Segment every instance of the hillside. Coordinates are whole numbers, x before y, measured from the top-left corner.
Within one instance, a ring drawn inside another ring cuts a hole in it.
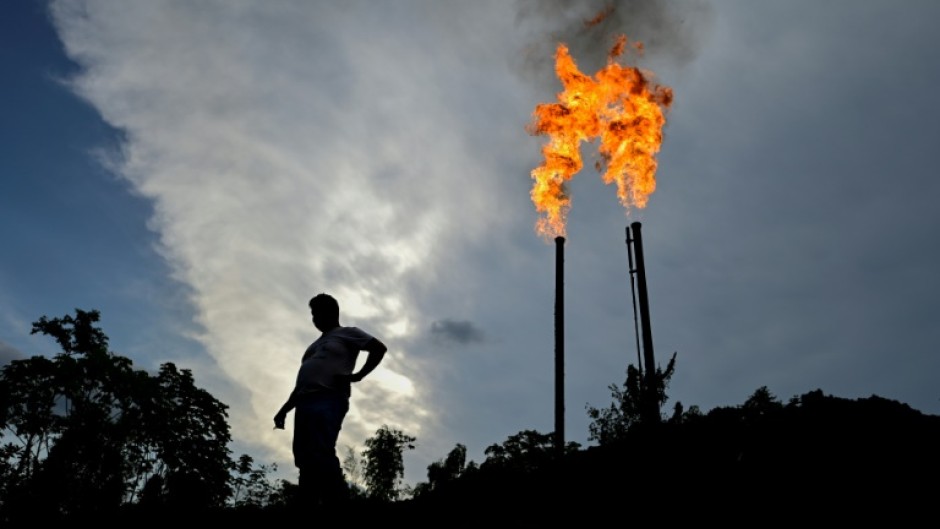
[[[830,518],[839,521],[887,518],[897,521],[935,515],[940,481],[940,416],[925,415],[901,403],[874,396],[856,400],[827,396],[818,390],[769,409],[719,408],[685,424],[667,424],[645,431],[637,431],[617,445],[589,448],[570,455],[561,463],[525,473],[483,469],[400,509],[411,511],[414,521],[464,527],[493,524],[497,526],[550,526],[562,519],[581,521],[577,524],[639,517],[638,520],[707,520],[719,522],[739,522]]]
[[[548,463],[481,467],[416,498],[389,504],[357,499],[339,510],[323,511],[300,506],[257,509],[229,509],[209,514],[129,511],[117,522],[162,527],[176,522],[270,526],[308,519],[311,525],[334,523],[348,527],[418,527],[474,528],[579,527],[691,523],[728,526],[751,526],[790,523],[805,525],[883,522],[907,528],[935,518],[940,487],[940,416],[924,414],[902,403],[875,396],[854,400],[825,395],[820,389],[782,403],[717,408],[677,424],[665,423],[652,428],[633,430],[617,444],[581,449]]]

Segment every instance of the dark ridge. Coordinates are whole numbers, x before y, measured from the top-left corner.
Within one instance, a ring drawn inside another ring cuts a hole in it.
[[[616,445],[591,447],[566,456],[563,461],[531,472],[483,469],[423,498],[412,500],[405,510],[412,518],[430,524],[450,513],[462,513],[457,526],[469,526],[485,523],[494,516],[519,526],[555,523],[563,516],[589,523],[630,518],[667,521],[679,519],[765,523],[780,520],[866,520],[872,517],[915,521],[922,515],[933,515],[940,487],[940,416],[926,415],[901,403],[876,396],[855,400],[826,396],[818,389],[777,408],[757,410],[740,407],[719,408],[684,424],[664,424],[642,431],[635,431]]]

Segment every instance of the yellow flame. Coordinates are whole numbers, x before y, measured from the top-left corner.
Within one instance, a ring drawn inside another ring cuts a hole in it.
[[[567,47],[563,43],[557,46],[555,71],[565,89],[557,95],[558,103],[537,104],[527,130],[534,135],[548,135],[548,140],[542,149],[544,162],[530,173],[535,183],[530,194],[538,212],[543,215],[536,224],[536,231],[547,239],[565,235],[570,199],[566,192],[566,184],[583,166],[580,150],[580,142],[600,139],[598,151],[603,161],[597,163],[598,170],[607,165],[602,177],[606,184],[616,183],[619,200],[626,207],[644,208],[655,189],[656,156],[662,143],[665,113],[672,101],[672,89],[651,82],[652,75],[635,67],[622,66],[615,61],[626,49],[627,39],[622,35],[611,49],[607,64],[592,77],[580,72]],[[642,52],[642,44],[634,43],[634,48]]]

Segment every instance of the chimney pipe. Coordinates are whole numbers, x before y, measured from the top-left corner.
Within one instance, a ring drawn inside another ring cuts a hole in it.
[[[644,397],[644,403],[642,412],[645,420],[649,425],[661,422],[656,377],[656,370],[653,347],[648,298],[640,222],[631,223],[633,234],[632,238],[636,260],[636,273],[640,312],[644,361],[644,373],[642,381],[642,389]]]
[[[564,250],[565,238],[560,236],[555,238],[556,248],[555,320],[555,444],[556,452],[559,458],[564,454],[565,439],[564,422],[564,280]]]

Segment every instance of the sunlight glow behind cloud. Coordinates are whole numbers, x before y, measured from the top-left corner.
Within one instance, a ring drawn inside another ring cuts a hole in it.
[[[54,18],[68,53],[84,68],[72,84],[110,124],[127,134],[122,150],[109,163],[155,205],[151,227],[160,235],[161,250],[179,281],[188,286],[203,334],[197,337],[228,377],[251,394],[251,402],[229,402],[229,395],[216,395],[229,404],[233,436],[248,444],[271,448],[272,457],[290,462],[290,436],[270,430],[271,417],[290,391],[302,351],[318,334],[310,322],[306,301],[317,292],[332,292],[341,303],[341,323],[360,326],[382,338],[391,348],[386,360],[369,382],[358,385],[340,443],[358,445],[385,422],[417,435],[432,412],[421,403],[421,387],[413,381],[418,366],[406,365],[409,352],[403,345],[419,330],[408,279],[418,277],[433,278],[437,255],[457,226],[447,219],[464,204],[482,200],[486,186],[466,187],[458,195],[435,192],[438,187],[470,177],[453,171],[427,175],[429,167],[480,166],[457,138],[441,134],[440,126],[454,110],[441,106],[436,86],[412,82],[432,66],[420,56],[431,51],[408,47],[409,62],[398,68],[380,30],[357,33],[354,42],[344,29],[357,24],[350,14],[327,3],[285,2],[261,7],[250,4],[90,1],[53,3]],[[488,220],[479,219],[471,226],[460,226],[466,236],[484,230]]]

